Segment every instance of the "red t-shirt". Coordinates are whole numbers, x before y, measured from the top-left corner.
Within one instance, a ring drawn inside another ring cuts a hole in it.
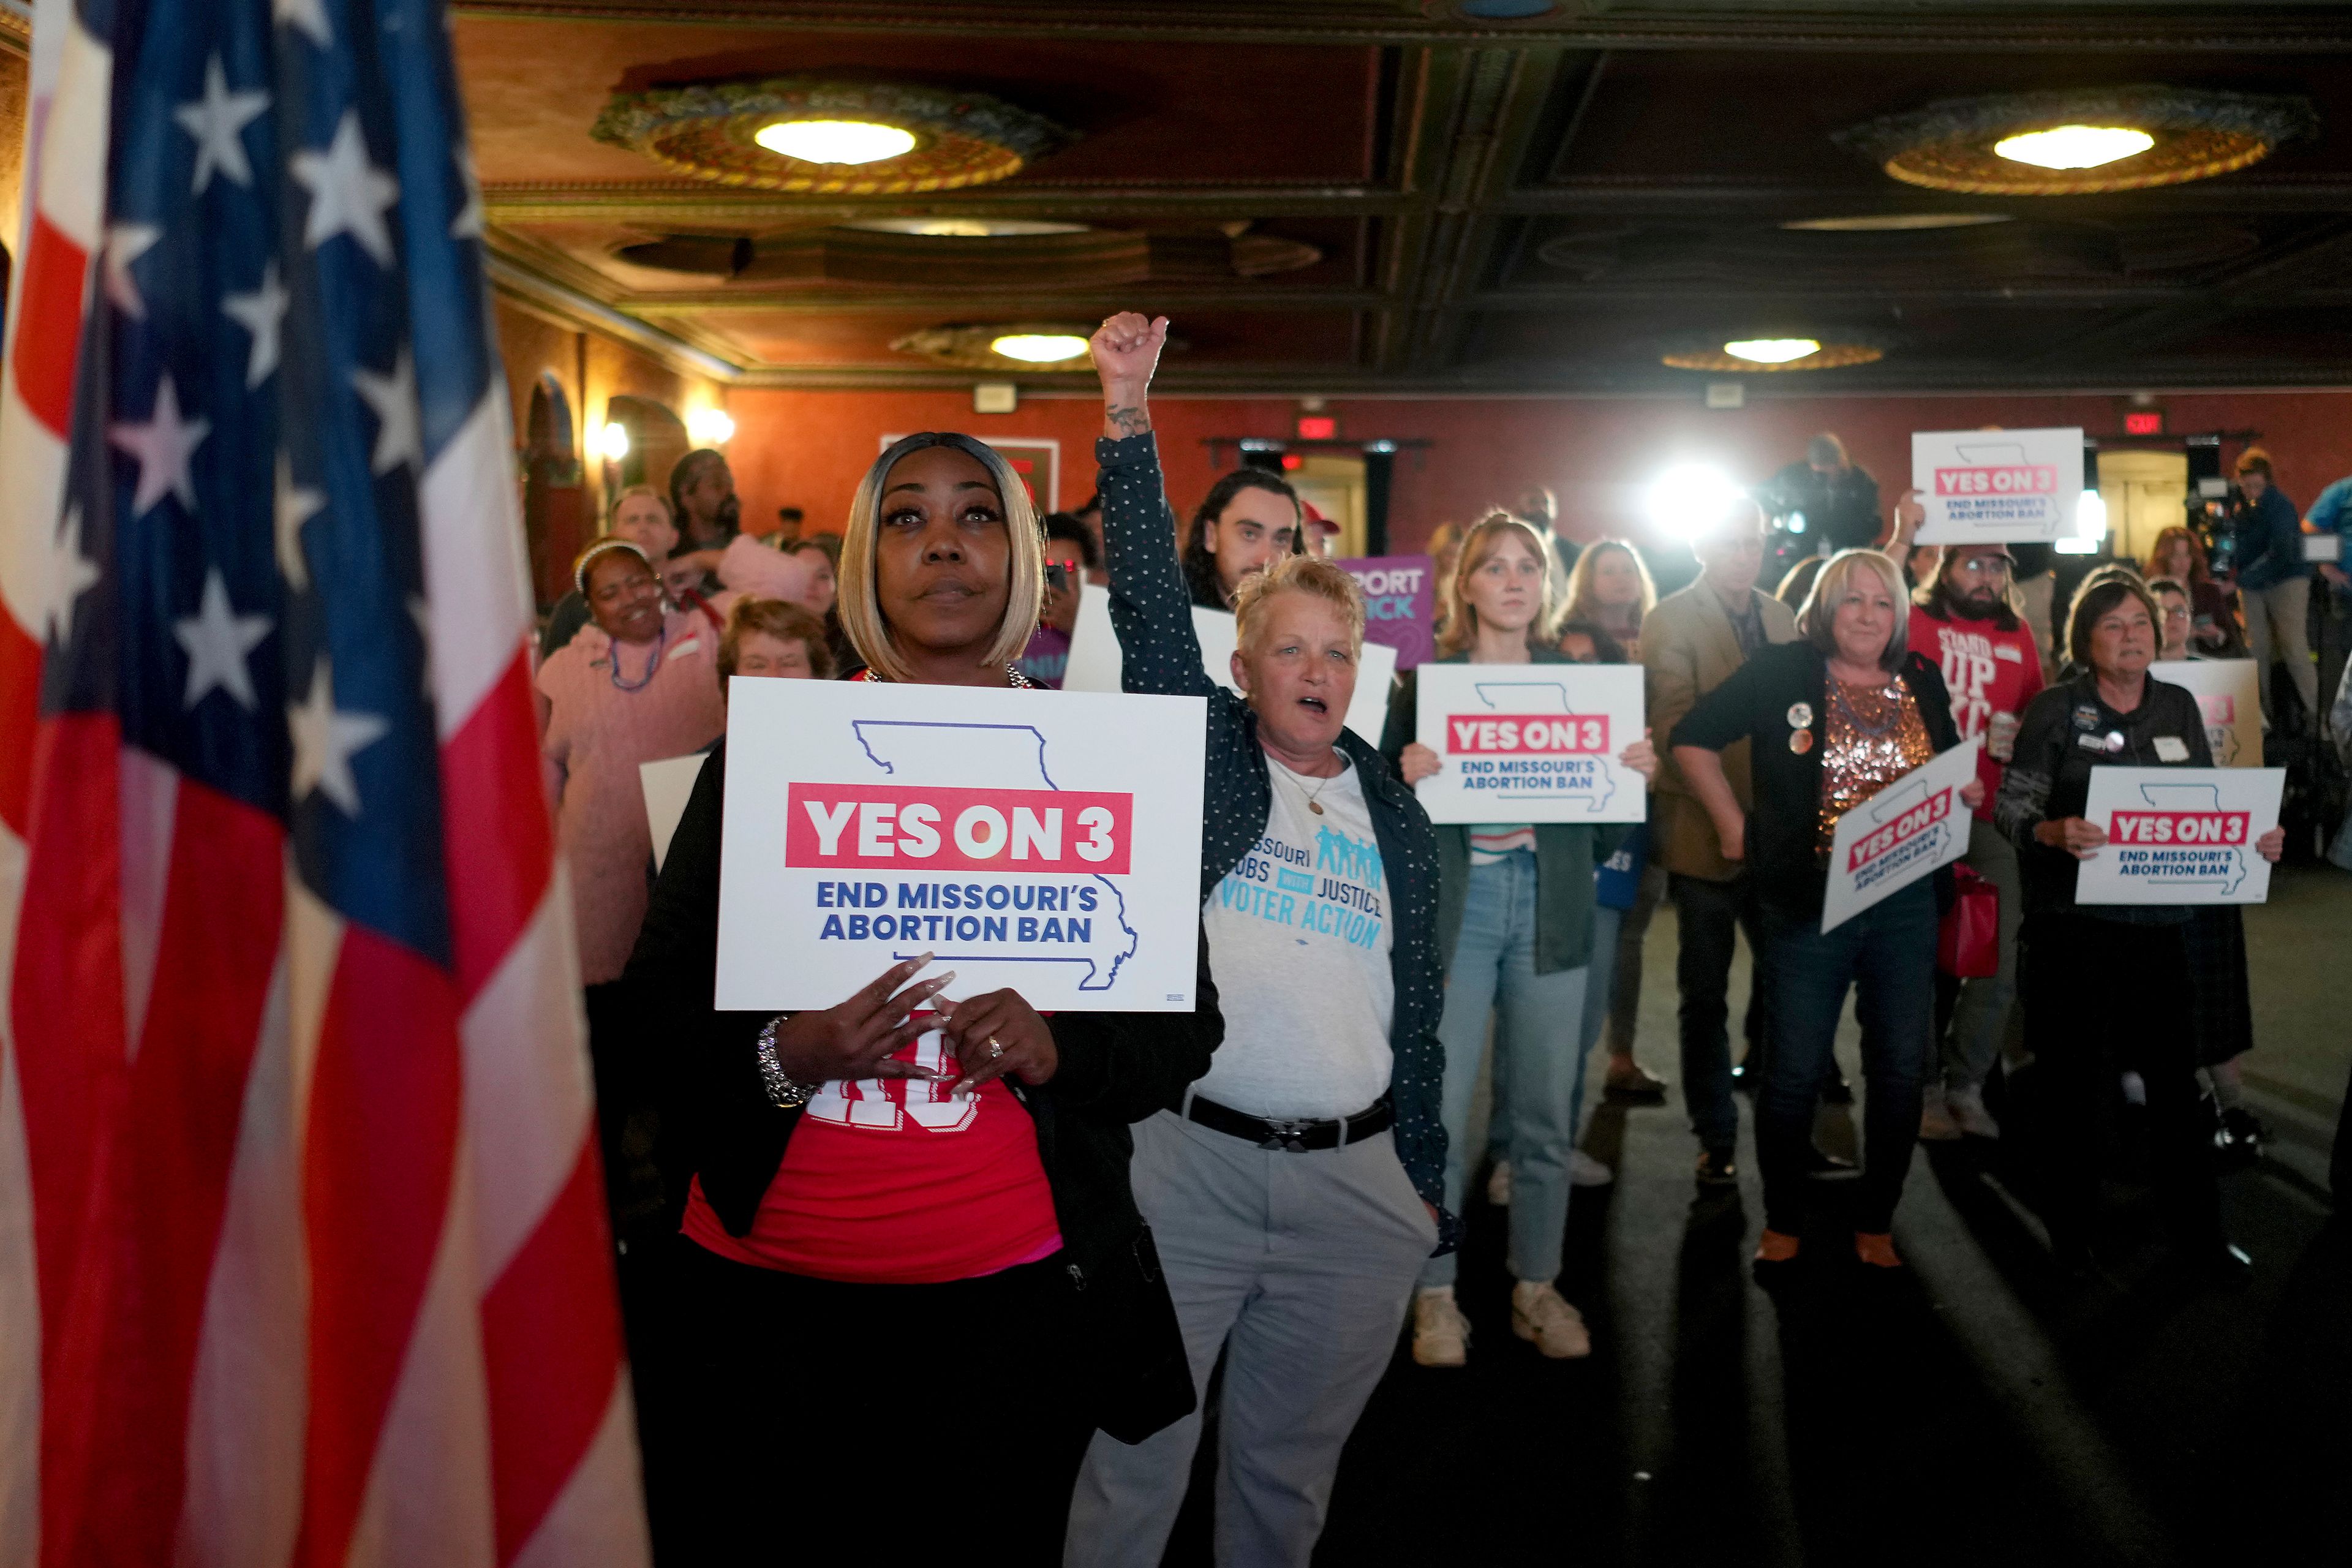
[[[940,1283],[983,1275],[1051,1255],[1061,1244],[1055,1210],[1039,1154],[1034,1121],[1001,1079],[990,1080],[966,1100],[950,1095],[958,1065],[933,1031],[898,1053],[899,1058],[948,1071],[950,1081],[896,1079],[827,1082],[805,1106],[748,1235],[728,1234],[695,1181],[681,1228],[697,1244],[735,1261],[838,1282],[903,1284]]]
[[[1991,753],[1997,743],[2005,753],[2013,740],[2016,721],[2043,684],[2039,654],[2030,626],[2021,622],[2013,631],[2000,631],[1993,620],[1939,619],[1916,605],[1911,608],[1907,634],[1909,648],[1937,663],[1950,696],[1952,719],[1963,739],[1984,736],[1988,747],[1979,758],[1979,777],[1985,787],[1985,801],[1975,810],[1978,818],[1990,821],[2005,763]]]

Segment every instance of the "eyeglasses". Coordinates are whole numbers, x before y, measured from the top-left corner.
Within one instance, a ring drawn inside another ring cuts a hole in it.
[[[1958,563],[1960,568],[1985,576],[2004,574],[2011,569],[2011,562],[2007,555],[1990,555],[1967,558]]]

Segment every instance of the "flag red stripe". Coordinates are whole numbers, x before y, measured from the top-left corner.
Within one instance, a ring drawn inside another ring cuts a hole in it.
[[[75,1340],[99,1358],[92,1366],[62,1368],[63,1386],[87,1389],[100,1442],[93,1458],[89,1509],[75,1535],[78,1561],[158,1563],[169,1560],[181,1513],[189,1406],[195,1356],[239,1131],[247,1081],[278,959],[284,889],[283,827],[273,816],[184,780],[177,792],[173,858],[159,937],[153,994],[132,1068],[124,1136],[110,1142],[96,1223],[107,1258],[100,1332]]]
[[[305,1453],[304,1509],[295,1559],[301,1568],[343,1568],[375,1457],[386,1410],[404,1362],[446,1217],[459,1125],[462,1081],[456,1000],[447,973],[362,926],[346,926],[321,1022],[308,1111],[305,1153],[305,1221],[310,1262],[310,1415]]]
[[[18,308],[22,327],[16,333],[12,362],[19,396],[39,422],[62,438],[69,430],[79,337],[82,323],[82,300],[89,254],[37,211],[27,242]]]
[[[42,721],[35,733],[26,876],[9,1003],[22,1099],[43,1330],[42,1486],[43,1562],[69,1563],[63,1526],[81,1500],[94,1436],[89,1402],[56,1396],[63,1369],[92,1365],[97,1316],[73,1310],[91,1229],[94,1173],[126,1088],[120,914],[118,725],[111,715],[68,715]]]
[[[499,1564],[509,1563],[528,1542],[585,1453],[611,1405],[614,1381],[625,1371],[597,1145],[585,1137],[572,1178],[550,1205],[538,1228],[481,1301],[488,1393]]]
[[[20,839],[28,837],[42,647],[0,607],[0,822]]]
[[[543,899],[552,871],[554,846],[539,752],[536,717],[525,654],[520,650],[463,724],[442,745],[440,754],[447,884],[457,981],[461,996],[471,1001],[504,959]]]

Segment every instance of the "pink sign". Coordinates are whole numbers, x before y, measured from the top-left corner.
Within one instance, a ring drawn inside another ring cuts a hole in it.
[[[1399,670],[1413,668],[1433,658],[1436,599],[1433,561],[1424,554],[1341,559],[1337,563],[1352,574],[1366,602],[1366,639],[1395,648]]]

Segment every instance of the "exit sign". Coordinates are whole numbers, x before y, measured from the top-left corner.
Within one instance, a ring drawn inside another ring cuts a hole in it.
[[[2126,433],[2132,436],[2154,436],[2165,434],[2165,415],[2160,411],[2126,412],[2124,422]]]
[[[1327,441],[1337,439],[1338,428],[1336,416],[1302,416],[1297,419],[1297,436],[1300,440]]]

